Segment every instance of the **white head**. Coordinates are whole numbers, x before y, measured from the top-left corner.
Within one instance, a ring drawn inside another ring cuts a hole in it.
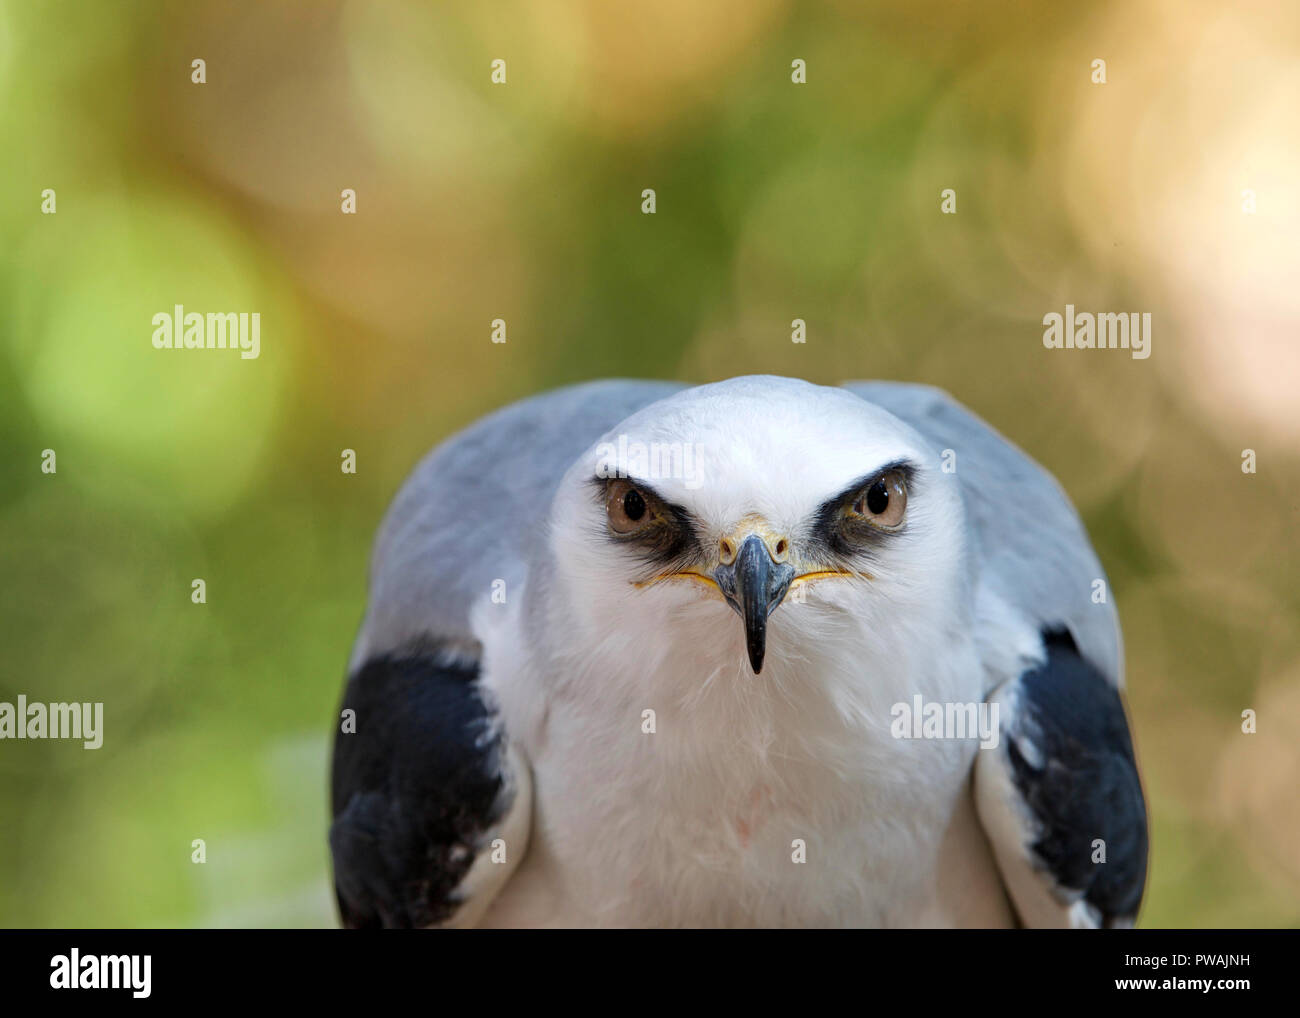
[[[563,642],[628,674],[688,687],[697,682],[785,682],[833,667],[858,669],[862,677],[919,667],[962,627],[967,580],[964,515],[955,479],[941,469],[940,453],[901,420],[845,390],[757,375],[690,389],[654,404],[626,419],[589,449],[566,474],[552,507],[550,548],[554,573],[546,583],[551,627],[564,627]]]

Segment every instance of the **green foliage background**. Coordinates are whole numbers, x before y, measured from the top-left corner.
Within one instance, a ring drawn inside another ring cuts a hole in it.
[[[1224,11],[1209,3],[1020,4],[720,2],[268,3],[0,3],[0,699],[103,700],[106,743],[93,753],[59,742],[0,743],[0,925],[319,925],[333,923],[325,836],[327,748],[350,644],[363,609],[368,546],[389,497],[427,447],[488,410],[547,387],[610,374],[709,380],[747,373],[919,380],[946,387],[1054,471],[1086,517],[1125,622],[1130,702],[1154,825],[1145,925],[1294,925],[1300,917],[1300,588],[1296,585],[1300,466],[1297,137],[1297,10],[1293,4]],[[154,351],[150,318],[174,306],[262,313],[262,357]],[[1041,316],[1065,307],[1153,312],[1153,356],[1043,349]],[[341,189],[357,189],[358,215],[340,214]],[[958,215],[940,215],[940,191],[957,191]],[[509,343],[488,342],[492,319],[508,321]],[[1240,734],[1244,708],[1258,711],[1259,734]],[[192,578],[207,580],[208,604],[190,603]],[[657,214],[639,213],[643,187],[657,190]],[[356,476],[338,470],[343,448],[358,451]],[[490,84],[492,59],[507,60],[507,85]],[[790,343],[791,319],[808,321],[807,344]],[[57,215],[40,214],[43,189],[56,189]],[[1258,474],[1241,473],[1242,449],[1258,452]],[[207,60],[207,84],[190,82],[192,59]],[[44,448],[57,451],[57,475],[40,473]],[[793,59],[807,61],[807,85],[791,84]],[[207,864],[190,863],[195,838],[206,840]],[[1091,81],[1096,58],[1107,60],[1107,83]]]

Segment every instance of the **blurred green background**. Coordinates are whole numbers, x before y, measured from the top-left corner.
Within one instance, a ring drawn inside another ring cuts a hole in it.
[[[363,609],[369,544],[386,504],[415,460],[438,439],[501,404],[555,385],[612,374],[707,380],[764,371],[829,382],[868,376],[945,386],[1055,472],[1082,511],[1110,577],[1125,627],[1130,703],[1153,821],[1146,925],[1294,925],[1300,922],[1300,592],[1296,530],[1300,508],[1300,194],[1300,8],[1284,1],[1235,10],[1195,0],[1076,5],[657,0],[653,3],[43,3],[0,0],[0,699],[104,701],[103,749],[58,742],[0,742],[0,926],[333,924],[326,840],[327,749],[351,641]],[[151,316],[180,303],[195,311],[260,311],[262,356],[153,350]],[[1042,316],[1065,307],[1153,313],[1153,356],[1043,349]],[[508,344],[488,341],[494,318],[508,321]],[[940,214],[942,189],[957,191],[957,215]],[[657,190],[657,214],[640,214],[642,189]],[[1240,733],[1243,709],[1258,712],[1258,735]],[[342,189],[356,189],[357,215],[340,213]],[[357,450],[357,474],[340,472],[341,450]],[[807,344],[790,342],[792,319],[807,320]],[[207,581],[207,604],[191,603],[192,579]],[[40,472],[45,448],[57,451],[57,475]],[[806,60],[807,84],[791,83],[792,60]],[[40,213],[44,189],[56,190],[57,213]],[[1258,473],[1240,470],[1245,448],[1257,451]],[[506,85],[489,79],[496,58],[506,60]]]

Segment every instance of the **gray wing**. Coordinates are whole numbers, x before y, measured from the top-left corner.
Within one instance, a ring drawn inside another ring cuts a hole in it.
[[[1145,881],[1148,844],[1145,804],[1120,691],[1123,675],[1121,636],[1107,581],[1074,508],[1052,476],[992,428],[940,390],[927,386],[861,381],[844,386],[910,424],[941,454],[950,449],[970,526],[978,639],[986,669],[986,697],[999,706],[1000,742],[976,757],[974,788],[978,813],[1021,921],[1030,926],[1110,926],[1131,923],[1140,903]]]
[[[609,379],[560,389],[507,406],[446,440],[421,461],[396,496],[380,528],[372,558],[368,609],[351,661],[354,670],[369,657],[429,636],[470,644],[469,611],[499,577],[511,588],[525,575],[529,561],[539,550],[545,518],[562,475],[595,440],[634,411],[685,387],[681,384]]]
[[[558,390],[502,409],[443,442],[419,464],[396,497],[381,527],[373,556],[367,613],[353,651],[342,707],[353,719],[336,736],[333,759],[331,849],[340,916],[351,927],[472,925],[486,909],[526,852],[531,820],[531,778],[528,762],[504,729],[497,710],[479,683],[481,648],[470,629],[469,612],[499,578],[515,588],[542,547],[547,513],[561,476],[586,448],[632,412],[682,387],[665,383],[605,381]]]
[[[1122,656],[1118,619],[1106,586],[1106,602],[1093,604],[1094,580],[1107,581],[1078,515],[1055,479],[1021,450],[942,390],[930,386],[881,382],[853,382],[844,386],[910,424],[940,452],[950,449],[955,453],[955,470],[965,506],[981,599],[992,597],[1012,610],[1035,634],[1045,629],[1066,628],[1082,651],[1115,685],[1122,684]],[[989,657],[996,657],[1000,648],[989,648]]]

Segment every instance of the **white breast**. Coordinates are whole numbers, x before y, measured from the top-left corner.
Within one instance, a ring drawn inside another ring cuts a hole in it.
[[[815,636],[816,655],[808,655],[808,620],[774,614],[768,664],[761,676],[750,675],[731,610],[695,612],[676,631],[671,645],[580,662],[551,662],[549,675],[525,675],[537,661],[520,653],[518,640],[488,640],[486,683],[502,703],[503,715],[532,763],[536,798],[529,854],[484,919],[485,925],[638,926],[815,926],[1006,925],[1010,918],[991,859],[970,807],[969,775],[976,746],[970,741],[894,739],[889,732],[890,706],[920,692],[927,700],[979,700],[984,679],[973,647],[908,644],[908,633],[895,631],[892,645],[861,646],[861,634],[831,627]],[[654,732],[649,734],[646,711],[653,711]]]

